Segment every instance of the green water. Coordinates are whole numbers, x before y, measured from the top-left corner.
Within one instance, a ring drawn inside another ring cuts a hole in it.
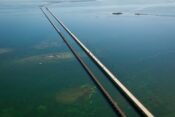
[[[92,1],[87,2],[73,2],[60,3],[55,5],[47,4],[41,1],[35,2],[32,1],[28,2],[13,2],[9,4],[3,1],[0,7],[0,98],[0,117],[68,117],[72,116],[77,117],[94,117],[98,116],[103,117],[112,117],[116,115],[101,93],[88,75],[81,66],[40,10],[38,5],[45,4],[50,8],[52,12],[62,20],[72,32],[76,34],[85,45],[127,86],[154,115],[164,117],[171,117],[175,116],[175,92],[174,94],[175,86],[174,74],[175,64],[175,12],[175,4],[143,5],[129,5],[119,6],[113,1]],[[138,116],[131,106],[123,98],[118,91],[97,68],[75,43],[71,40],[67,34],[61,28],[61,30],[68,40],[81,55],[88,64],[95,74],[122,108],[126,112],[128,116]],[[113,15],[112,12],[123,12],[123,15]],[[148,14],[146,15],[136,16],[135,13]]]
[[[1,49],[0,60],[0,117],[48,117],[63,116],[67,117],[72,116],[95,116],[99,115],[104,117],[109,115],[111,116],[115,116],[115,114],[99,91],[94,84],[90,79],[90,78],[66,46],[62,40],[49,23],[38,8],[28,9],[24,11],[21,9],[14,10],[8,14],[1,14],[1,36],[0,45]],[[65,104],[57,100],[63,91],[65,94]],[[80,89],[85,86],[88,86],[86,90],[82,90]]]

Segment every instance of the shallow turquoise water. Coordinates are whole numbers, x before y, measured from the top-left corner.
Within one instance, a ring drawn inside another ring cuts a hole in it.
[[[41,3],[39,2],[35,3],[31,2],[30,4],[24,3],[20,5],[9,4],[1,5],[0,18],[0,116],[5,117],[48,117],[62,116],[66,117],[73,116],[81,116],[85,117],[94,116],[111,117],[116,115],[89,77],[64,43],[44,16],[38,7]],[[100,3],[99,7],[93,7],[100,2],[80,2],[51,5],[47,6],[70,28],[70,30],[78,36],[81,40],[102,62],[109,67],[113,73],[117,75],[122,82],[141,100],[150,111],[157,116],[167,117],[168,116],[172,117],[175,115],[174,111],[175,105],[174,101],[175,97],[174,88],[175,90],[174,79],[175,75],[174,71],[175,67],[175,34],[174,32],[175,28],[174,11],[175,7],[174,4],[142,6],[138,5],[116,6],[109,2],[105,6],[105,1]],[[83,57],[91,68],[122,108],[129,116],[135,116],[137,115],[116,89],[83,53],[69,37],[69,41]],[[123,15],[112,15],[113,12],[123,12]],[[136,16],[135,13],[142,13],[147,15]],[[82,90],[83,86],[88,86],[86,90]],[[62,30],[66,37],[68,36]]]

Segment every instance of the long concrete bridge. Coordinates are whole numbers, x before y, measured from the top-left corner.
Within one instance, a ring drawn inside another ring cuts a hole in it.
[[[138,100],[134,94],[132,94],[126,86],[122,83],[120,81],[102,62],[79,40],[81,39],[79,39],[65,26],[63,22],[59,19],[46,7],[42,7],[41,9],[45,16],[46,17],[57,32],[64,41],[68,47],[72,52],[77,59],[86,71],[91,77],[92,79],[105,97],[111,105],[115,111],[119,116],[126,117],[126,115],[119,106],[118,104],[108,92],[104,87],[97,79],[96,77],[91,70],[84,61],[81,57],[75,50],[67,40],[53,20],[55,20],[59,23],[62,27],[72,38],[77,44],[77,45],[81,47],[82,49],[91,59],[102,71],[103,73],[107,75],[110,80],[118,87],[126,99],[129,100],[130,104],[133,105],[134,108],[140,112],[138,113],[142,116],[150,117],[154,117],[154,115]],[[54,18],[54,19],[51,18],[51,16]]]

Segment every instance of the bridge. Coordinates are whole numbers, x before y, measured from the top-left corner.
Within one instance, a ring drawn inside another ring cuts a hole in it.
[[[82,43],[78,37],[77,37],[65,26],[63,22],[54,15],[49,8],[43,6],[41,9],[44,15],[48,20],[54,28],[74,55],[82,66],[92,79],[102,93],[109,103],[114,110],[118,115],[122,117],[126,117],[126,115],[118,104],[109,93],[105,88],[100,82],[82,58],[76,51],[73,47],[67,40],[63,34],[54,21],[59,23],[68,35],[70,35],[72,38],[77,44],[77,45],[81,47],[81,48],[87,55],[104,74],[108,77],[110,81],[112,81],[114,85],[118,87],[120,91],[124,98],[126,98],[131,105],[136,109],[141,116],[152,117],[154,117],[154,115],[138,100],[135,95],[131,93],[127,87],[122,83],[120,81],[102,62]]]

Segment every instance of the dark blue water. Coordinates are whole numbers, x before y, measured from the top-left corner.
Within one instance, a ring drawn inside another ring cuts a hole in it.
[[[141,10],[136,10],[142,8],[132,7],[120,7],[119,9],[116,7],[99,7],[101,8],[91,7],[92,8],[85,7],[67,8],[67,10],[64,8],[53,8],[52,10],[81,40],[93,52],[103,61],[119,78],[155,115],[160,116],[174,116],[174,103],[175,95],[172,91],[175,89],[174,85],[175,53],[175,37],[174,33],[175,27],[174,15],[172,11],[175,7],[171,6],[162,6],[155,6],[155,9],[152,5],[149,10],[149,7]],[[118,11],[125,13],[119,16],[115,15],[112,15],[112,12],[118,12]],[[133,13],[137,13],[135,12],[147,13],[147,15],[143,15],[137,16]]]

